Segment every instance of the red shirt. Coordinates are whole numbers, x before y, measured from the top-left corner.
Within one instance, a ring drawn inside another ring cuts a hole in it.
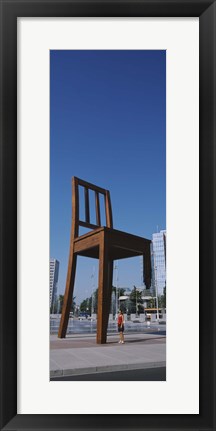
[[[120,315],[118,317],[118,325],[121,325],[123,322],[123,317],[124,316]]]

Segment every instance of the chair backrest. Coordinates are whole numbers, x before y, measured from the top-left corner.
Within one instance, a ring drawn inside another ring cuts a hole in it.
[[[100,194],[104,196],[105,213],[106,221],[106,226],[113,229],[112,210],[111,205],[110,194],[108,190],[99,187],[76,177],[72,177],[72,233],[75,238],[79,236],[79,226],[91,229],[95,229],[101,226],[101,219],[100,198]],[[89,190],[93,190],[95,197],[95,207],[96,223],[91,223],[90,207],[89,200]],[[80,213],[79,190],[81,186],[84,190],[84,220],[80,220]]]

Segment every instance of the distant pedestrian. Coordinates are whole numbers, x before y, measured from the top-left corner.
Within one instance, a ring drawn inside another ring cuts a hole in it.
[[[120,309],[118,316],[118,322],[117,320],[118,326],[118,330],[120,337],[119,343],[125,344],[124,343],[124,316],[122,311]]]

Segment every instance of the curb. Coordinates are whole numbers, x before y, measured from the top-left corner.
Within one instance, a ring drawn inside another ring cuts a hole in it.
[[[116,365],[106,366],[88,367],[84,368],[68,369],[63,369],[51,370],[50,373],[50,378],[60,377],[65,376],[73,376],[98,373],[102,372],[121,371],[128,370],[143,369],[152,368],[165,367],[166,365],[166,361],[162,361],[160,362],[153,362],[133,364],[128,364]]]

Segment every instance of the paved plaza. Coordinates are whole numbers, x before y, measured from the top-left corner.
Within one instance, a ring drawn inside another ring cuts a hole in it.
[[[59,339],[56,334],[50,336],[50,377],[79,375],[109,371],[129,370],[145,368],[164,367],[166,364],[166,336],[162,333],[150,330],[149,333],[125,333],[125,344],[118,344],[119,339],[118,334],[108,334],[107,339],[107,343],[100,345],[96,343],[96,334],[77,334],[69,335],[65,338]]]

